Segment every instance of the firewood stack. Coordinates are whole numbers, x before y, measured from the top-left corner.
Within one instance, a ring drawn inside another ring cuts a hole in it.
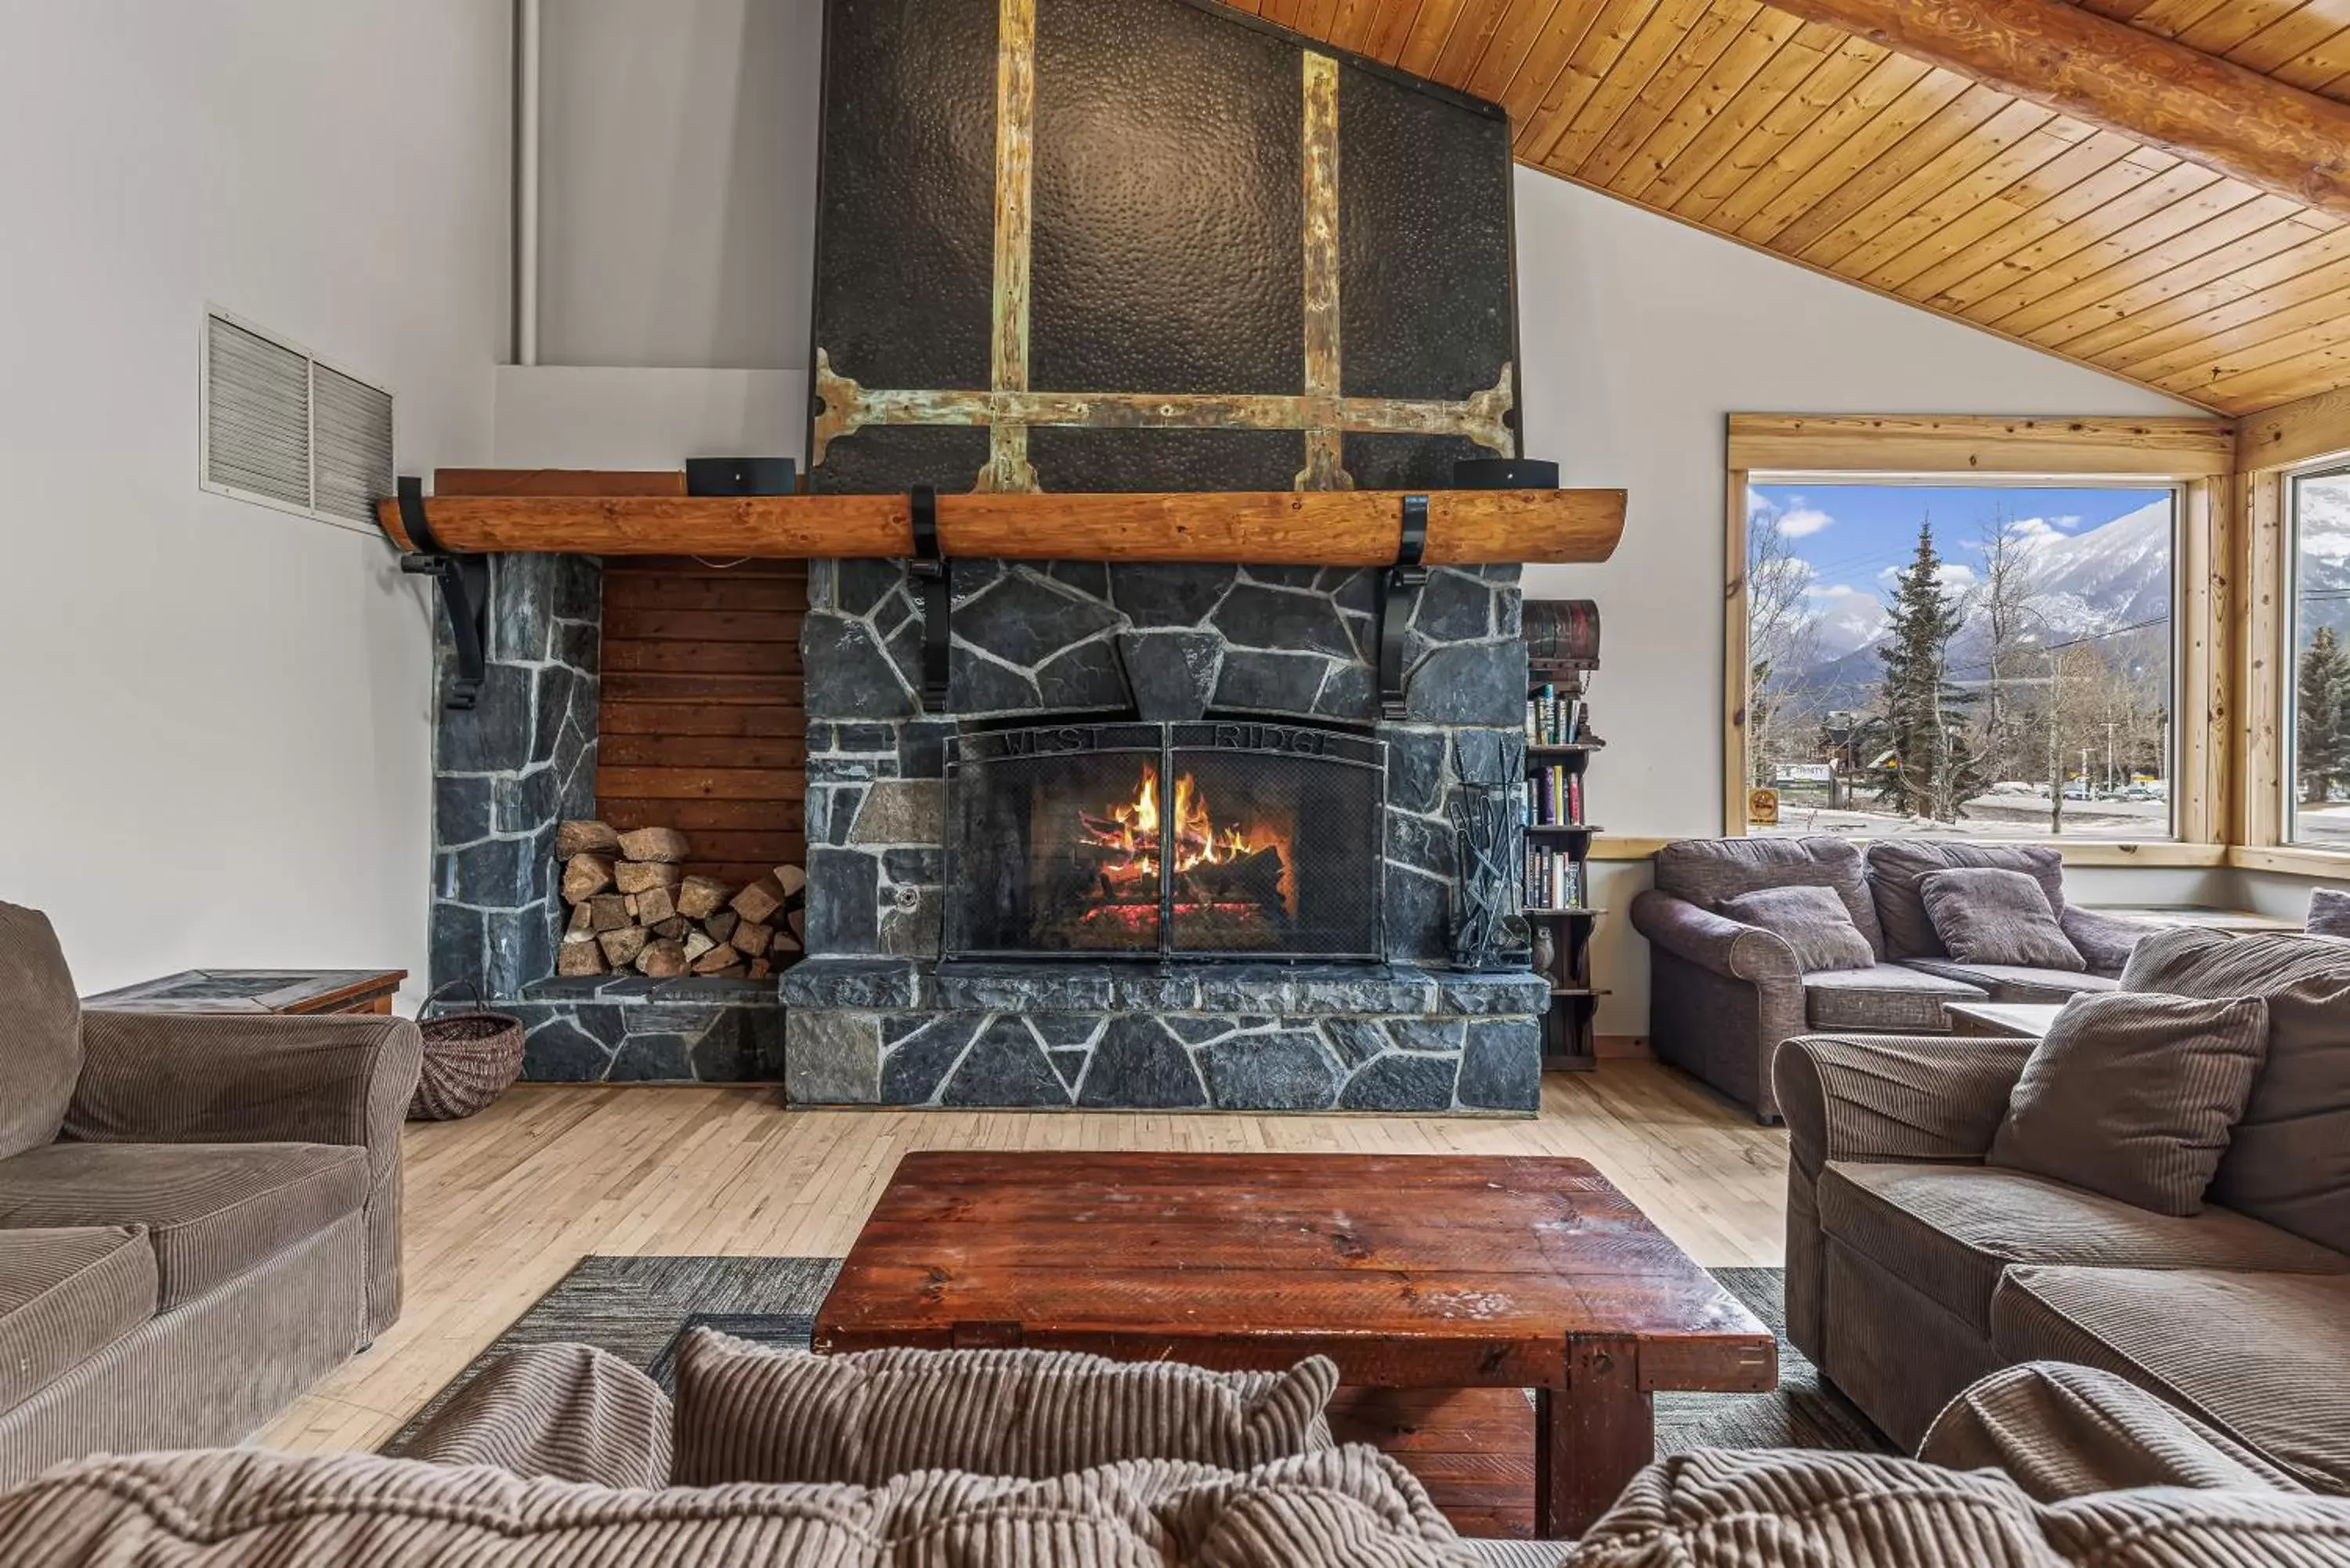
[[[795,960],[804,949],[806,872],[796,865],[784,865],[739,889],[711,877],[684,874],[691,846],[684,834],[671,828],[650,827],[622,834],[601,821],[567,821],[558,829],[557,854],[564,863],[561,893],[571,912],[558,955],[558,973],[567,977],[631,971],[660,979],[692,976],[763,979]]]

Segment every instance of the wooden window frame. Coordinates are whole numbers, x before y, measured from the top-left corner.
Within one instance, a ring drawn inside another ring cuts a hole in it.
[[[2292,691],[2293,584],[2291,487],[2296,476],[2350,462],[2350,389],[2285,404],[2241,421],[2238,451],[2239,510],[2244,519],[2234,561],[2242,606],[2233,661],[2236,680],[2246,700],[2230,732],[2234,767],[2242,785],[2235,803],[2229,864],[2242,868],[2336,878],[2350,877],[2350,852],[2288,843],[2287,730]]]
[[[2181,496],[2173,574],[2179,586],[2175,680],[2180,719],[2201,718],[2174,725],[2173,838],[2147,844],[2063,839],[2033,840],[2059,849],[2067,865],[2215,867],[2230,863],[2237,746],[2230,744],[2231,691],[2239,678],[2226,566],[2236,559],[2238,427],[2227,421],[2192,417],[2120,419],[1732,414],[1728,417],[1721,766],[1724,835],[1747,834],[1746,714],[1751,695],[1747,610],[1747,489],[1752,473],[1794,473],[1966,483],[1973,476],[2074,483],[2101,480],[2175,484]]]

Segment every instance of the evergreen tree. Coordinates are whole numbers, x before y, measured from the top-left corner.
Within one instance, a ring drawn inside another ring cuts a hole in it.
[[[2295,746],[2303,805],[2325,805],[2332,784],[2350,778],[2350,650],[2330,628],[2321,628],[2314,635],[2301,661],[2298,682]]]
[[[1955,823],[1963,803],[1982,788],[1982,759],[1967,740],[1967,711],[1974,699],[1948,681],[1948,649],[1964,619],[1961,604],[1944,590],[1929,516],[1922,520],[1916,556],[1897,579],[1881,659],[1886,668],[1880,698],[1897,765],[1887,779],[1880,797],[1914,815]]]

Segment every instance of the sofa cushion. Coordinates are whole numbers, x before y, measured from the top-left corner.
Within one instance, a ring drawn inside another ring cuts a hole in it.
[[[1611,1508],[1583,1535],[1572,1568],[2318,1568],[2350,1562],[2350,1501],[2291,1492],[2210,1492],[2176,1489],[2134,1490],[2037,1504],[1997,1471],[1952,1471],[1910,1459],[1856,1453],[1804,1450],[1699,1449],[1658,1461],[1638,1473]]]
[[[2306,918],[2306,930],[2308,934],[2329,938],[2350,939],[2350,891],[2318,888],[2313,890]]]
[[[2113,978],[2085,972],[2012,966],[1962,963],[1953,960],[1911,959],[1902,961],[1905,967],[1980,987],[1993,1002],[2026,1004],[2060,1004],[2080,995],[2102,993],[2116,989],[2118,982]]]
[[[2012,1264],[2036,1262],[2129,1267],[2213,1267],[2315,1273],[2350,1273],[2350,1258],[2231,1211],[2211,1207],[2193,1218],[2157,1215],[2113,1199],[2019,1172],[1971,1165],[1830,1162],[1817,1183],[1816,1200],[1823,1231],[1982,1331],[1987,1330],[1991,1300],[2002,1270]]]
[[[2221,1001],[2118,992],[2068,1002],[2026,1063],[1986,1159],[1989,1165],[2028,1171],[2174,1217],[2196,1214],[2246,1103],[2267,1044],[2267,1004],[2257,996]]]
[[[1995,867],[1956,867],[1926,874],[1918,880],[1918,890],[1938,939],[1951,958],[1962,963],[1986,963],[2085,972],[2087,962],[2065,934],[2037,880],[2022,872]]]
[[[1802,886],[1825,887],[1837,894],[1876,956],[1884,956],[1884,940],[1858,849],[1845,840],[1816,836],[1806,838],[1749,837],[1685,840],[1665,845],[1654,857],[1654,888],[1710,910],[1729,899],[1761,888]]]
[[[37,1148],[0,1163],[0,1228],[144,1225],[156,1257],[161,1312],[182,1305],[363,1207],[369,1183],[364,1150],[355,1147],[292,1144],[155,1145],[66,1143]]]
[[[2320,1491],[2350,1494],[2350,1277],[2199,1268],[2121,1270],[2054,1266],[2017,1268],[2002,1284],[1993,1302],[1991,1327],[1995,1346],[2009,1358],[2061,1360],[2106,1369],[2156,1392]]]
[[[1727,919],[1771,932],[1787,942],[1804,973],[1871,969],[1876,963],[1876,953],[1852,920],[1849,911],[1833,888],[1800,886],[1761,889],[1722,901],[1716,910]]]
[[[1872,843],[1866,855],[1868,879],[1885,939],[1885,950],[1891,960],[1950,957],[1933,929],[1919,885],[1923,877],[1942,869],[1984,867],[2019,871],[2031,876],[2039,883],[2051,909],[2061,919],[2065,909],[2061,854],[2054,848],[2024,845],[1980,845],[1941,841],[1892,839]]]
[[[818,1481],[873,1485],[922,1469],[962,1469],[992,1475],[1040,1478],[1129,1459],[1184,1459],[1238,1469],[1332,1445],[1325,1408],[1337,1385],[1336,1364],[1315,1356],[1283,1373],[1221,1373],[1170,1363],[1125,1363],[1074,1353],[893,1349],[835,1355],[776,1350],[705,1329],[689,1334],[678,1359],[673,1474],[679,1485]]]
[[[1291,1457],[1241,1473],[1175,1461],[1133,1461],[1039,1480],[925,1471],[881,1486],[794,1485],[619,1490],[358,1454],[294,1455],[242,1449],[103,1456],[59,1466],[0,1499],[0,1541],[29,1545],[7,1557],[11,1568],[142,1564],[143,1568],[1466,1568],[1474,1561],[1408,1469],[1374,1449],[1359,1445]]]
[[[2210,1189],[2210,1199],[2341,1251],[2350,1251],[2350,946],[2317,937],[2267,933],[2233,937],[2213,931],[2182,929],[2161,932],[2138,944],[2121,980],[2122,988],[2210,998],[2260,995],[2270,1003],[2270,1033],[2267,1057]]]
[[[1823,971],[1804,977],[1807,1022],[1815,1031],[1851,1030],[1898,1033],[1947,1033],[1950,1026],[1944,1009],[1948,1002],[1986,1001],[1987,993],[1980,988],[1901,966],[1879,965],[1865,970]]]
[[[0,1231],[0,1412],[13,1407],[153,1317],[158,1301],[155,1257],[144,1233],[133,1227]]]
[[[58,1134],[81,1066],[78,1001],[57,940],[47,919],[38,911],[0,902],[0,1159],[50,1143]]]

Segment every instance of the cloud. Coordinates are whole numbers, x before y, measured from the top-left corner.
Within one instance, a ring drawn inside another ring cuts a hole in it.
[[[2066,526],[2077,524],[2080,520],[2076,515],[2054,519],[2036,517],[2019,519],[2012,523],[2007,529],[2007,536],[2027,548],[2036,548],[2066,537]]]
[[[1774,520],[1781,534],[1791,540],[1810,537],[1833,525],[1835,520],[1832,515],[1809,504],[1802,495],[1791,495],[1783,508],[1760,493],[1749,488],[1750,522]]]
[[[1807,595],[1815,598],[1839,600],[1864,595],[1864,590],[1847,584],[1814,585],[1806,589]],[[1876,596],[1868,595],[1872,599]]]

